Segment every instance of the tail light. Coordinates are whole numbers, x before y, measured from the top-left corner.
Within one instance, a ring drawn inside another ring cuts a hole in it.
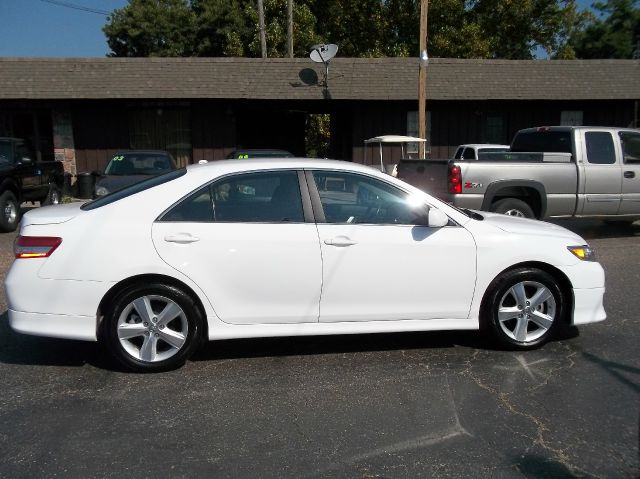
[[[449,193],[458,194],[462,192],[462,187],[461,170],[459,166],[455,165],[450,165],[449,170],[448,177]]]
[[[48,258],[62,242],[62,238],[56,237],[23,236],[18,236],[14,244],[14,248],[15,258]]]

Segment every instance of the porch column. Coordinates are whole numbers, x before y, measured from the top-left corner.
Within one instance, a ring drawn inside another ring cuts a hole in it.
[[[70,111],[60,110],[53,110],[52,114],[54,153],[55,159],[62,162],[64,166],[64,171],[73,175],[77,174],[75,149],[73,133],[72,117]]]

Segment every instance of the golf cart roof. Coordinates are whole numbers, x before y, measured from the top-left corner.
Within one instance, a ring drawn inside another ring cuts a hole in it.
[[[365,144],[374,143],[407,143],[422,142],[426,142],[427,140],[422,138],[406,136],[398,135],[384,135],[382,136],[378,136],[368,139],[364,141]]]

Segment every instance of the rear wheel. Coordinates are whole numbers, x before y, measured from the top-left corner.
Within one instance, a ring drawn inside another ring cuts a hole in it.
[[[504,198],[492,204],[490,210],[493,212],[519,217],[530,218],[536,218],[533,209],[525,202],[516,198]]]
[[[109,353],[122,365],[127,369],[139,372],[158,372],[178,368],[190,357],[198,346],[202,335],[202,317],[192,298],[178,288],[159,283],[143,284],[125,290],[118,295],[105,315],[103,330],[104,339]]]
[[[0,232],[10,232],[15,231],[19,223],[21,214],[20,206],[14,194],[10,191],[5,191],[0,196]]]
[[[483,318],[488,324],[495,338],[504,346],[510,349],[532,349],[538,347],[551,338],[564,319],[566,301],[563,293],[556,279],[544,271],[534,268],[519,268],[504,273],[493,282],[489,289],[483,305]]]

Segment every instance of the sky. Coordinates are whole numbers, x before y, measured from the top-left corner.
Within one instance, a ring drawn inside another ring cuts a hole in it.
[[[109,12],[116,8],[121,8],[127,4],[127,0],[0,0],[0,57],[104,57],[109,51],[102,28],[106,21],[106,15],[89,11],[65,7],[59,4],[69,4],[96,11]],[[583,8],[587,8],[594,0],[577,0]]]

